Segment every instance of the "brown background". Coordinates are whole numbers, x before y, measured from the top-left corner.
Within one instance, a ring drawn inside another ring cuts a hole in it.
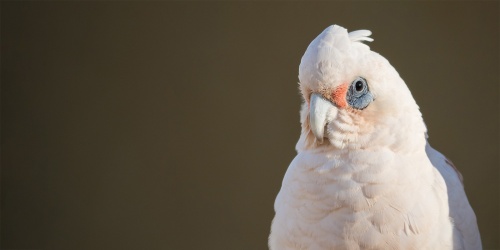
[[[461,3],[347,2],[218,3],[56,2],[2,2],[1,11],[1,148],[1,248],[9,249],[266,249],[275,196],[279,190],[284,172],[295,154],[294,147],[300,133],[297,76],[300,59],[310,41],[327,26],[336,23],[350,29],[372,29],[375,41],[369,46],[390,60],[408,84],[424,115],[432,145],[452,159],[463,174],[469,199],[477,214],[485,249],[498,249],[499,221],[499,143],[499,2]]]

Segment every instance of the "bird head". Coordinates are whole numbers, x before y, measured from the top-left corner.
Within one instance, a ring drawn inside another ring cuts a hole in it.
[[[425,139],[425,129],[419,109],[406,85],[397,72],[384,57],[372,51],[363,41],[373,41],[369,30],[359,30],[348,33],[346,29],[336,25],[327,28],[311,42],[301,60],[299,71],[299,83],[304,102],[301,113],[302,135],[297,146],[298,150],[305,148],[328,146],[339,148],[364,148],[375,146],[403,147],[400,139],[414,134]]]

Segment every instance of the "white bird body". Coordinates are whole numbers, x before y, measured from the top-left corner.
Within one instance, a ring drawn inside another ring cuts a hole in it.
[[[299,71],[300,86],[305,101],[301,113],[302,133],[296,148],[298,153],[286,172],[281,189],[275,201],[276,215],[272,224],[269,245],[272,250],[293,249],[323,250],[330,249],[482,249],[474,213],[467,200],[459,174],[445,157],[427,145],[426,128],[417,105],[406,85],[388,61],[359,41],[371,41],[370,32],[365,30],[348,33],[344,28],[335,25],[329,27],[310,44],[302,59]]]

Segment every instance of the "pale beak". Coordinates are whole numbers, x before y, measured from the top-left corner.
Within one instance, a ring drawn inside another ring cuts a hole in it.
[[[319,143],[323,142],[325,127],[327,120],[327,114],[330,109],[335,106],[331,102],[326,99],[321,95],[317,93],[311,94],[310,103],[310,110],[309,114],[310,124],[311,130]]]

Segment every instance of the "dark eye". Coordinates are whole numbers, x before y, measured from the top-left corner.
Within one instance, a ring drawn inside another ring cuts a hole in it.
[[[364,88],[365,86],[365,82],[361,81],[362,80],[357,80],[355,83],[355,89],[357,92],[361,92]]]
[[[373,97],[369,89],[368,83],[365,79],[361,77],[357,77],[351,84],[347,93],[346,99],[349,105],[353,108],[361,110],[365,108],[373,101]]]

